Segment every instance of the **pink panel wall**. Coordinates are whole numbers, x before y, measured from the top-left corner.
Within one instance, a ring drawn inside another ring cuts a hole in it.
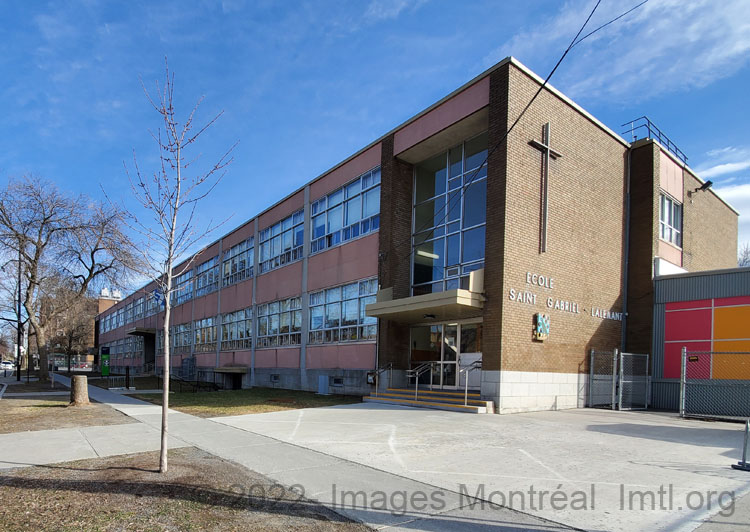
[[[663,190],[676,199],[681,202],[683,201],[683,179],[682,168],[663,152],[660,152],[660,185]]]
[[[202,319],[206,317],[212,317],[216,316],[218,308],[218,292],[213,292],[205,296],[195,299],[193,305],[193,319],[195,320]]]
[[[298,261],[259,276],[257,280],[257,290],[256,303],[268,302],[289,297],[300,295],[302,290],[302,262]]]
[[[668,312],[665,313],[665,342],[678,341],[711,340],[711,335],[712,313],[712,309],[703,309],[699,310],[687,310]]]
[[[320,346],[308,346],[306,352],[306,367],[309,369],[371,369],[375,368],[376,358],[375,344],[369,343],[363,343],[359,344],[335,344]]]
[[[300,191],[289,198],[288,198],[278,205],[259,216],[259,230],[262,230],[285,218],[303,208],[304,204],[304,191]]]
[[[239,283],[235,284],[221,290],[221,313],[231,312],[246,308],[252,305],[252,278]]]
[[[216,361],[216,357],[215,353],[201,353],[195,355],[195,362],[197,367],[214,367]]]
[[[416,144],[435,134],[456,122],[466,117],[489,104],[489,75],[429,112],[407,125],[394,134],[394,154],[398,154]]]
[[[737,296],[739,297],[722,298],[718,298],[714,300],[714,306],[718,307],[731,306],[742,305],[746,305],[750,304],[750,296]],[[750,329],[750,324],[748,326]]]
[[[256,350],[255,363],[256,368],[271,368],[276,367],[276,349],[262,349],[260,350]]]
[[[682,267],[682,251],[678,248],[662,240],[658,240],[658,247],[657,252],[658,256],[677,266]]]
[[[244,351],[221,352],[219,358],[219,367],[250,366],[252,354],[250,350]]]
[[[256,355],[255,362],[256,368],[299,368],[300,348],[281,348],[279,349],[264,349],[256,350]]]
[[[254,235],[254,223],[252,219],[245,224],[223,238],[222,247],[224,251]]]
[[[381,151],[382,145],[378,143],[349,161],[314,182],[310,186],[310,197],[311,201],[315,201],[324,195],[343,185],[367,171],[381,164]]]
[[[673,343],[665,343],[664,354],[664,378],[668,378],[679,379],[681,374],[681,351],[683,346],[687,346],[688,350],[693,351],[711,351],[711,341],[705,342]],[[710,357],[697,355],[699,361],[687,363],[687,376],[690,378],[706,378],[710,371]]]
[[[328,250],[310,257],[308,264],[308,292],[321,288],[333,286],[377,275],[378,271],[377,261],[379,246],[379,236],[377,232],[367,236]]]

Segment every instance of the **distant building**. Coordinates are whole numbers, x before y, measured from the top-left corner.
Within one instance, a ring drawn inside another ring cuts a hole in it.
[[[643,122],[642,139],[628,142],[552,87],[547,87],[505,141],[506,131],[543,81],[514,59],[507,58],[202,250],[192,269],[176,278],[172,318],[173,368],[180,373],[236,386],[270,386],[317,390],[322,376],[331,391],[369,394],[368,373],[391,364],[395,386],[406,384],[406,370],[433,361],[432,384],[445,390],[463,386],[461,368],[481,359],[482,369],[469,373],[469,384],[504,412],[577,407],[585,401],[589,349],[649,351],[652,344],[654,274],[733,267],[736,263],[738,214],[708,187],[686,164],[684,155],[649,122]],[[161,366],[161,299],[153,282],[98,314],[99,347],[109,347],[112,368]]]

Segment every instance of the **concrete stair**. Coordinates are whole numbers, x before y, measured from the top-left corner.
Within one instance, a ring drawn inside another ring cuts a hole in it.
[[[416,401],[414,397],[415,393],[413,388],[389,388],[385,391],[380,392],[376,395],[372,394],[363,398],[364,402],[391,404],[406,406],[479,414],[494,413],[494,405],[492,401],[481,400],[479,392],[475,391],[469,391],[467,405],[464,404],[464,391],[431,390],[427,388],[420,388]]]

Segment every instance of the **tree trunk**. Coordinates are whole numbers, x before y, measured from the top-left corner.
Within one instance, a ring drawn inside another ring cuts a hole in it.
[[[164,333],[163,383],[162,413],[161,428],[160,472],[165,474],[168,470],[168,419],[169,397],[170,373],[170,340],[169,327],[171,311],[171,299],[169,292],[171,289],[171,274],[167,281],[167,287],[165,298],[165,312],[163,329]],[[171,269],[171,261],[169,266]]]
[[[87,376],[83,375],[76,375],[71,378],[71,391],[70,406],[82,406],[89,405],[88,389],[87,380]]]

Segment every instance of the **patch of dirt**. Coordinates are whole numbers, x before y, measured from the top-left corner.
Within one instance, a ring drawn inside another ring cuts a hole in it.
[[[10,398],[5,395],[0,401],[0,434],[17,432],[92,426],[114,425],[138,422],[104,404],[92,403],[87,406],[69,406],[69,396],[51,396]],[[6,393],[12,390],[10,386]]]
[[[370,529],[351,521],[250,470],[194,448],[169,450],[169,473],[158,474],[158,452],[145,453],[10,470],[0,475],[0,528],[4,531],[63,531],[99,530],[106,531],[157,530],[161,531],[296,530],[363,532]]]
[[[15,393],[40,392],[69,391],[69,388],[58,382],[55,385],[52,389],[50,382],[31,381],[27,383],[23,380],[19,383],[16,381],[9,383],[5,393]]]

